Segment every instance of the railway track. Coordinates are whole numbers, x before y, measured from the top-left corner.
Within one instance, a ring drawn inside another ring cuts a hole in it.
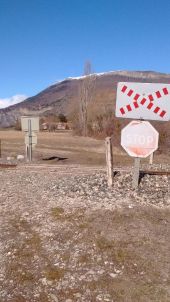
[[[73,174],[86,174],[100,172],[105,172],[107,167],[103,166],[93,166],[73,165],[59,165],[39,164],[22,164],[16,165],[18,164],[11,164],[1,163],[0,165],[0,169],[16,169],[17,171],[24,170],[22,169],[27,170],[30,172],[36,172],[41,171],[43,172],[47,171],[51,173],[66,174],[72,175]],[[170,175],[170,171],[163,170],[145,169],[141,169],[139,174],[156,175],[160,176],[165,175],[169,176]],[[114,167],[113,171],[116,174],[120,172],[123,173],[131,172],[133,169],[132,165],[127,167]]]

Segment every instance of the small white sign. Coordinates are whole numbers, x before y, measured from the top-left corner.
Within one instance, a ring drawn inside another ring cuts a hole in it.
[[[170,84],[141,83],[124,82],[120,82],[117,87],[116,110],[116,117],[139,119],[149,120],[170,121]]]
[[[37,143],[37,135],[34,133],[32,133],[31,139],[31,143],[32,145],[36,145]],[[25,144],[28,145],[29,145],[29,135],[27,132],[25,135]]]
[[[29,128],[29,119],[31,122],[31,131],[35,131],[38,132],[39,130],[39,117],[26,116],[22,116],[21,119],[21,125],[22,131],[27,132],[28,132]]]
[[[131,157],[139,157],[144,158],[148,156],[158,149],[158,144],[159,134],[157,131],[149,122],[143,121],[132,121],[124,128],[123,129],[121,133],[121,145]]]

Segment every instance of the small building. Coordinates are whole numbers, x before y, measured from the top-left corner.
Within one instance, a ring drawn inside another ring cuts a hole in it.
[[[43,123],[42,125],[41,123],[41,130],[48,130],[48,124],[47,123]]]

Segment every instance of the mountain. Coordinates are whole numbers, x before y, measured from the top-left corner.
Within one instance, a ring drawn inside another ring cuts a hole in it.
[[[10,127],[15,125],[16,119],[23,115],[33,115],[46,116],[51,113],[55,113],[57,114],[62,113],[68,116],[70,109],[71,102],[78,103],[80,82],[82,81],[83,77],[78,77],[76,78],[68,78],[52,85],[33,97],[31,97],[22,102],[4,109],[0,109],[0,127]],[[96,97],[100,98],[101,102],[106,102],[113,105],[113,109],[114,111],[116,88],[118,82],[142,82],[165,83],[170,83],[170,74],[167,74],[150,71],[143,71],[145,72],[137,71],[111,71],[113,72],[100,73],[96,74]]]

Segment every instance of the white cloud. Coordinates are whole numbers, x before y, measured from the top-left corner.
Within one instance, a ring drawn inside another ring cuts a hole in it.
[[[15,104],[19,103],[23,101],[27,98],[29,98],[25,95],[16,95],[14,96],[13,96],[9,98],[0,98],[0,109],[3,108],[5,108]]]

